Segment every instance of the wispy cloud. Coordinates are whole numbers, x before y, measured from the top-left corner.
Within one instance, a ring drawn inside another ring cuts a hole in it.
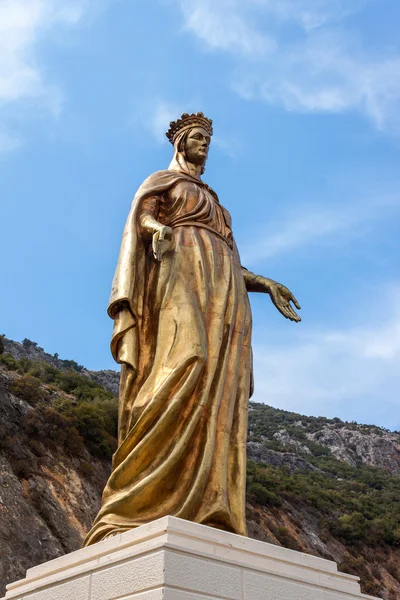
[[[32,109],[36,107],[44,108],[54,115],[58,115],[62,108],[63,101],[61,92],[52,82],[47,79],[43,68],[38,58],[38,45],[48,33],[58,27],[68,27],[75,26],[79,23],[90,4],[90,0],[2,0],[0,4],[0,108],[12,104],[17,106],[24,100],[24,109],[28,106]],[[0,121],[0,144],[3,152],[11,151],[23,143],[21,139],[10,136]]]
[[[266,35],[257,31],[244,18],[238,2],[230,0],[203,0],[199,2],[195,0],[180,0],[179,4],[185,20],[185,29],[193,33],[210,48],[228,51],[238,54],[251,55],[262,55],[275,48],[275,42]]]
[[[176,0],[182,12],[186,29],[196,36],[210,49],[228,52],[237,60],[233,84],[235,90],[245,99],[259,99],[282,106],[291,111],[338,113],[353,110],[364,114],[381,130],[400,131],[400,52],[376,45],[371,51],[369,39],[361,30],[352,30],[346,26],[346,18],[368,4],[368,0],[360,0],[350,3],[340,0],[251,0],[245,3],[235,0],[215,0],[199,3],[195,0]],[[295,22],[297,29],[291,29],[288,36],[288,29]]]
[[[380,291],[378,303],[368,309],[356,302],[356,312],[365,311],[365,325],[339,329],[307,330],[304,322],[293,338],[273,339],[267,344],[256,344],[254,348],[256,392],[254,399],[305,414],[335,416],[362,422],[368,421],[392,428],[400,428],[400,418],[398,412],[398,391],[400,387],[400,371],[398,367],[400,359],[400,285],[393,285]]]
[[[184,102],[170,101],[159,97],[145,106],[140,107],[136,107],[135,115],[130,119],[131,125],[138,126],[147,133],[151,135],[152,139],[158,144],[168,143],[165,134],[171,121],[175,121],[185,112],[190,113],[197,112],[203,108],[198,101],[191,100],[185,103]],[[212,141],[212,149],[216,148],[220,152],[233,159],[237,158],[241,150],[241,144],[238,139],[229,134],[227,135],[214,135]]]
[[[263,9],[266,13],[275,17],[283,21],[292,21],[297,23],[307,31],[321,27],[329,23],[340,21],[352,14],[357,12],[372,1],[370,0],[354,0],[350,3],[346,0],[251,0],[255,6]]]
[[[227,156],[232,159],[236,159],[240,156],[242,152],[243,146],[241,142],[238,138],[233,136],[229,134],[225,136],[214,135],[212,141],[212,148],[215,148]]]
[[[398,213],[400,208],[400,195],[378,195],[377,197],[347,204],[342,203],[334,205],[330,204],[325,207],[310,204],[291,209],[289,214],[283,216],[277,221],[267,223],[263,229],[263,235],[258,237],[260,241],[249,246],[241,245],[242,250],[241,254],[244,264],[253,265],[271,258],[287,254],[303,248],[312,248],[330,245],[344,245],[358,237],[364,237],[371,232],[372,228],[377,226],[379,219],[387,219],[389,215]]]
[[[158,98],[152,103],[148,105],[141,110],[139,108],[140,120],[144,128],[158,144],[166,143],[167,139],[165,135],[171,121],[177,120],[177,119],[185,110],[183,106],[177,103]],[[138,120],[137,116],[131,121],[136,124]]]

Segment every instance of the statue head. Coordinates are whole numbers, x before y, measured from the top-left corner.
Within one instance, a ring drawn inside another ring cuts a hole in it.
[[[185,112],[178,121],[171,122],[169,130],[165,133],[167,137],[174,146],[175,154],[174,158],[182,170],[187,170],[184,168],[185,162],[201,168],[201,173],[204,172],[210,143],[213,132],[212,121],[200,113],[190,115]]]

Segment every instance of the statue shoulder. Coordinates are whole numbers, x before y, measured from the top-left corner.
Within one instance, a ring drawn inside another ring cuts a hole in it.
[[[187,178],[184,174],[176,171],[168,170],[161,170],[153,173],[143,181],[137,192],[136,196],[147,196],[152,194],[156,195],[164,193],[178,181]]]

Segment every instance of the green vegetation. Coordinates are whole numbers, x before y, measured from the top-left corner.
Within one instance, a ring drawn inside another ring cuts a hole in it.
[[[283,546],[297,550],[303,550],[295,536],[303,527],[303,515],[317,524],[319,539],[326,544],[331,540],[339,540],[348,551],[339,565],[340,570],[361,576],[363,591],[368,594],[380,596],[382,564],[395,580],[400,581],[400,570],[391,557],[400,544],[400,477],[381,469],[367,466],[355,455],[356,466],[337,460],[326,446],[320,443],[323,428],[329,425],[339,430],[343,427],[354,429],[366,435],[373,433],[382,435],[384,430],[373,426],[365,426],[322,417],[309,417],[277,409],[261,404],[250,403],[249,422],[249,438],[278,453],[290,452],[302,457],[316,469],[296,470],[248,461],[247,482],[247,495],[249,503],[264,508],[266,517],[271,516],[268,526],[275,537]],[[12,432],[0,425],[0,449],[6,452],[16,476],[28,479],[38,467],[42,456],[50,451],[55,455],[59,449],[76,460],[82,477],[91,477],[95,470],[94,456],[109,460],[117,447],[118,399],[86,375],[82,366],[72,360],[61,360],[55,355],[59,369],[44,360],[16,359],[5,352],[3,339],[0,335],[0,366],[15,374],[10,374],[9,391],[32,407],[20,420],[19,429]],[[293,443],[286,446],[285,437],[278,439],[273,435],[284,429]],[[34,342],[24,340],[23,345],[27,348],[38,348]],[[395,598],[393,590],[387,598]],[[313,441],[307,438],[313,433]]]
[[[34,342],[27,338],[25,338],[22,342],[23,347],[27,349],[31,348],[35,348],[40,351],[44,352],[44,349],[38,346],[39,345],[35,342]]]
[[[384,430],[375,426],[359,425],[321,417],[310,417],[275,409],[266,405],[251,403],[249,415],[249,439],[258,442],[275,451],[295,453],[316,468],[291,472],[288,467],[277,467],[248,461],[248,498],[250,502],[263,507],[279,521],[282,513],[289,515],[293,523],[302,529],[302,514],[317,524],[319,538],[325,543],[338,539],[349,550],[339,565],[340,570],[360,576],[363,593],[381,597],[382,583],[381,567],[385,568],[400,583],[400,569],[387,558],[400,547],[400,478],[385,470],[363,464],[361,458],[354,454],[356,467],[336,459],[327,447],[319,443],[324,427],[355,429],[363,435],[374,434],[383,435]],[[268,526],[280,543],[286,547],[296,549],[296,542],[287,528],[274,526],[272,520]],[[289,435],[287,447],[273,435],[283,429]],[[398,592],[391,590],[386,597],[395,600]],[[310,442],[307,434],[315,434]]]
[[[10,383],[9,388],[10,392],[34,407],[22,420],[22,427],[34,452],[38,450],[37,443],[42,443],[55,449],[59,447],[72,455],[82,456],[85,448],[94,455],[103,458],[111,458],[117,444],[117,430],[118,414],[117,399],[109,392],[81,372],[83,368],[74,361],[60,361],[65,369],[58,369],[43,360],[32,360],[25,358],[16,361],[10,354],[0,353],[0,365],[21,375]],[[33,341],[24,340],[25,347],[37,346]],[[89,472],[88,466],[84,471]]]
[[[12,356],[12,355],[5,353],[0,353],[0,366],[3,366],[9,370],[17,370],[18,366],[17,362]]]
[[[385,430],[374,425],[364,425],[358,424],[354,421],[350,422],[342,421],[338,418],[329,419],[324,417],[314,417],[306,416],[295,413],[274,408],[270,406],[258,403],[250,402],[249,423],[250,438],[255,441],[263,441],[263,437],[269,440],[273,440],[273,434],[280,430],[285,429],[293,437],[301,442],[306,441],[306,446],[310,443],[306,438],[306,433],[318,433],[325,425],[335,425],[335,428],[357,429],[360,433],[367,434],[373,433],[381,435]]]
[[[37,405],[40,401],[45,399],[47,395],[46,390],[42,386],[40,381],[37,377],[27,374],[25,374],[19,379],[14,380],[9,387],[11,393],[33,405]]]
[[[353,467],[332,457],[306,457],[321,471],[299,471],[292,474],[286,468],[260,465],[248,460],[248,490],[255,502],[264,506],[280,506],[286,501],[298,507],[306,507],[318,513],[321,522],[331,535],[354,547],[364,544],[373,547],[385,544],[392,546],[400,546],[400,477],[392,475],[384,470],[364,465]]]
[[[28,438],[28,444],[32,440],[39,442],[52,449],[62,448],[68,453],[72,455],[82,455],[84,448],[84,439],[80,434],[73,419],[68,418],[53,409],[42,405],[27,413],[22,420],[22,428]],[[31,449],[35,452],[35,446]]]

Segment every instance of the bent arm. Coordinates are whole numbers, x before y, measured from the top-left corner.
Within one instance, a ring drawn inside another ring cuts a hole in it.
[[[164,226],[157,220],[159,209],[159,199],[156,195],[145,199],[142,204],[138,219],[139,227],[144,238],[150,240],[155,232],[160,230]]]
[[[153,256],[157,261],[161,261],[164,253],[171,249],[173,244],[173,233],[171,228],[165,225],[158,220],[159,208],[161,197],[157,196],[153,196],[145,199],[142,204],[138,219],[139,227],[143,238],[148,241],[152,240],[152,244]]]

